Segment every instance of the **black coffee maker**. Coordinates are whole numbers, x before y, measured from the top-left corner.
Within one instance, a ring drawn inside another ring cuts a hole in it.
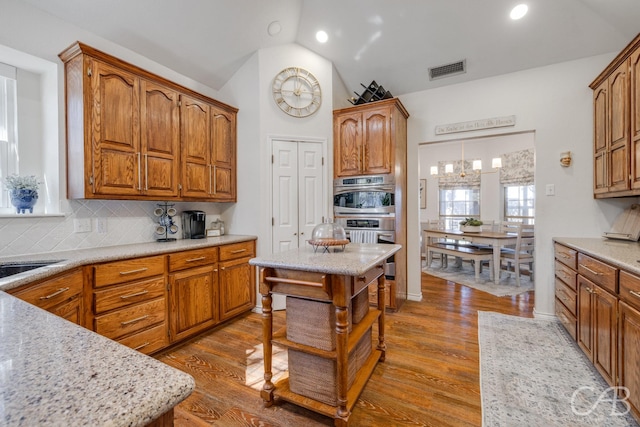
[[[205,238],[206,234],[206,213],[202,211],[191,210],[182,212],[182,217],[183,239],[198,239]]]

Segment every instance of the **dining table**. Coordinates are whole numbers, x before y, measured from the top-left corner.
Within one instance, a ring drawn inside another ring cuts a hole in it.
[[[440,240],[444,239],[459,242],[465,242],[469,244],[475,244],[491,246],[493,251],[493,279],[495,284],[498,284],[500,279],[500,256],[502,248],[508,246],[515,246],[517,242],[517,233],[483,230],[476,232],[464,232],[458,229],[437,229],[423,228],[423,245],[427,261],[427,266],[429,266],[431,261],[431,257],[427,247],[430,239],[436,239]]]

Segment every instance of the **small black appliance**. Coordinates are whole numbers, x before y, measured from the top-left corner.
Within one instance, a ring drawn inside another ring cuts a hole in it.
[[[190,210],[188,211],[183,211],[182,216],[183,238],[186,239],[200,239],[206,237],[206,213],[202,211]]]

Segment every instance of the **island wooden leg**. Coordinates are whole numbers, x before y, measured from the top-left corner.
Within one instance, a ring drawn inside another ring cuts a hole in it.
[[[350,414],[347,404],[348,380],[348,320],[350,313],[347,307],[336,306],[335,310],[336,314],[336,327],[337,379],[337,407],[334,425],[337,426],[348,425],[348,421]]]
[[[273,322],[272,311],[272,296],[270,292],[262,294],[262,316],[263,338],[263,348],[264,378],[265,382],[260,396],[263,398],[265,406],[268,407],[273,404],[273,393],[275,388],[272,382],[272,326]]]
[[[378,342],[377,349],[381,351],[380,361],[383,362],[385,361],[386,351],[386,346],[384,333],[385,323],[386,301],[386,288],[385,277],[383,273],[378,279],[378,308],[381,312],[381,313],[378,319]]]

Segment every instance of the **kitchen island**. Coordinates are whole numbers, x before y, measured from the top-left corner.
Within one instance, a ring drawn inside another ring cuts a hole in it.
[[[385,289],[384,262],[401,249],[401,245],[381,244],[348,244],[343,248],[315,249],[311,246],[251,259],[248,263],[259,267],[259,284],[262,301],[263,320],[264,384],[261,395],[267,407],[281,399],[334,418],[334,426],[348,426],[351,410],[378,362],[384,361],[386,349],[384,338],[385,318]],[[287,295],[287,301],[312,310],[296,316],[294,322],[288,308],[286,330],[273,333],[272,293]],[[289,377],[274,384],[272,380],[272,344],[287,348],[289,352]],[[368,288],[373,282],[377,282],[378,294],[377,309],[368,310]],[[378,337],[375,350],[371,350],[371,331],[376,320]],[[363,302],[366,309],[361,317],[354,316],[356,311],[361,312]],[[311,336],[310,342],[292,338]],[[325,313],[324,318],[318,318],[316,313]],[[316,344],[316,338],[320,338],[321,345]],[[322,348],[327,342],[332,346]],[[329,325],[325,330],[322,325]]]
[[[163,363],[67,321],[0,291],[0,424],[4,426],[145,426],[160,418],[156,425],[173,425],[173,407],[190,395],[196,385],[192,377]]]

